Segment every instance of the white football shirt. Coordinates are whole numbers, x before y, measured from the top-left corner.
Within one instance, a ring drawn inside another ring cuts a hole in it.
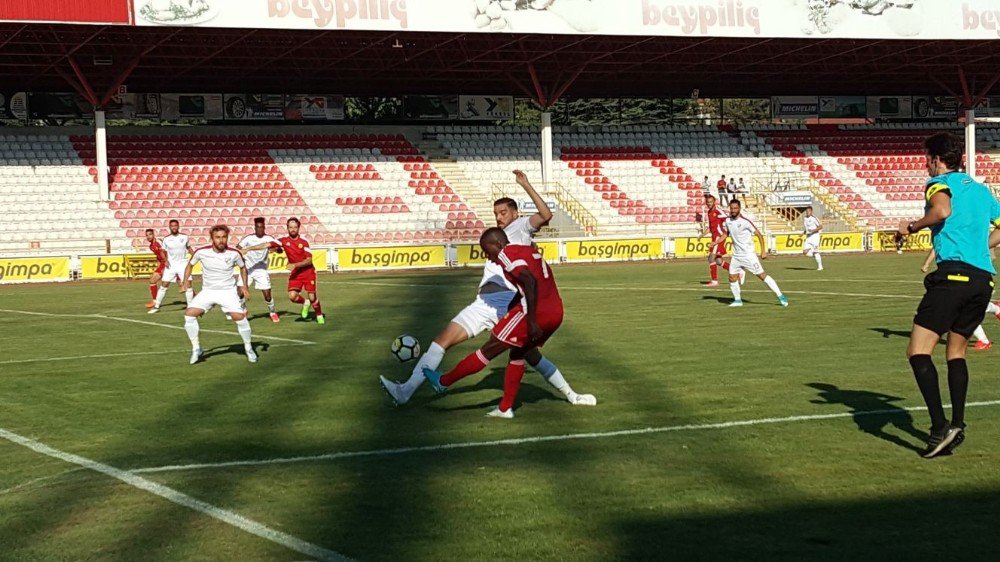
[[[754,224],[749,220],[741,215],[736,218],[728,217],[725,222],[725,227],[733,242],[733,255],[739,257],[745,257],[754,256],[758,253],[755,248],[754,241],[755,233],[757,230]]]
[[[261,250],[256,250],[245,253],[245,261],[247,269],[254,269],[260,267],[267,270],[268,262],[269,249],[266,248]],[[270,243],[281,244],[273,237],[266,234],[262,237],[259,237],[254,234],[250,234],[243,238],[239,243],[240,248],[246,248],[266,243]]]
[[[233,273],[235,267],[245,267],[245,262],[241,254],[235,249],[227,248],[220,253],[212,246],[197,249],[191,259],[192,266],[198,263],[202,263],[202,290],[231,290],[236,288],[237,283]]]
[[[189,237],[185,234],[179,233],[176,235],[168,235],[163,238],[161,244],[167,254],[169,264],[172,268],[186,266],[189,241]]]
[[[819,229],[820,225],[820,221],[814,216],[806,216],[803,221],[804,225],[804,232],[807,236],[811,235],[818,234],[817,230]]]
[[[479,287],[492,283],[509,288],[509,292],[488,293],[481,295],[482,299],[492,306],[502,308],[507,306],[517,289],[513,284],[508,281],[501,266],[488,260],[484,266],[484,273]],[[520,217],[510,223],[504,230],[511,244],[531,246],[533,242],[533,234],[538,231],[532,227],[529,218]]]

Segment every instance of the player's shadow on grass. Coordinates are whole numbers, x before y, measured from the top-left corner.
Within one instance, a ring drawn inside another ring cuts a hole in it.
[[[204,351],[202,358],[204,360],[214,356],[229,354],[245,355],[244,346],[241,344],[231,344],[233,345],[220,346],[214,347]],[[269,343],[261,342],[253,342],[251,345],[257,354],[265,353],[269,351],[270,345]]]
[[[816,271],[816,267],[801,267],[793,266],[791,267],[785,267],[786,270],[795,271]]]
[[[269,313],[259,313],[249,317],[249,320],[253,321],[258,319],[269,318]],[[282,318],[293,315],[294,313],[286,311],[280,311],[276,314]]]
[[[887,339],[894,336],[909,338],[912,332],[903,330],[894,330],[886,328],[870,328],[870,330],[882,334],[882,337]],[[947,340],[943,337],[939,339],[939,343],[945,344]]]
[[[718,302],[722,304],[731,304],[734,299],[730,296],[726,296],[704,295],[701,300],[713,300]],[[766,304],[763,303],[751,301],[744,299],[743,301],[744,305],[755,305]]]
[[[898,446],[919,453],[921,448],[885,430],[890,425],[917,439],[922,443],[927,440],[928,434],[915,428],[913,418],[909,411],[892,403],[903,400],[903,398],[870,391],[841,389],[834,385],[823,383],[807,383],[806,385],[819,391],[818,398],[810,401],[814,404],[827,405],[843,405],[849,408],[853,419],[859,430]]]
[[[527,382],[532,376],[540,378],[540,375],[529,368],[525,373],[515,404],[515,410],[526,404],[533,404],[547,400],[562,401],[551,393],[551,387],[543,388]],[[473,385],[464,386],[449,390],[448,395],[457,395],[488,390],[503,393],[504,369],[492,371]],[[477,410],[485,409],[499,404],[500,395],[493,399],[479,403],[449,408],[434,408],[442,411],[454,411]],[[437,396],[432,402],[441,397]]]

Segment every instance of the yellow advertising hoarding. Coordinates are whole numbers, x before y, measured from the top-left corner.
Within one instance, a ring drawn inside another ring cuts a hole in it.
[[[39,257],[37,258],[0,258],[0,283],[44,282],[49,281],[65,281],[70,279],[70,257]]]
[[[712,239],[708,237],[692,238],[683,237],[681,238],[676,238],[674,244],[674,255],[678,258],[707,258],[711,244]],[[725,243],[727,254],[731,255],[733,251],[732,240],[728,237]],[[755,249],[758,254],[762,251],[759,240],[754,236],[754,241]]]
[[[820,241],[820,252],[852,252],[864,250],[864,234],[856,232],[840,233],[822,234]],[[804,246],[805,235],[801,234],[778,234],[773,237],[774,242],[772,250],[779,254],[802,253]]]
[[[81,277],[85,279],[122,279],[148,276],[155,270],[157,261],[151,253],[139,254],[88,256],[81,257]],[[269,252],[268,269],[271,273],[287,272],[287,258],[284,253]],[[313,265],[319,271],[324,271],[328,269],[327,250],[316,249],[313,253]],[[193,275],[201,275],[201,265],[197,264],[193,269]]]
[[[614,261],[658,259],[663,257],[663,239],[612,239],[610,240],[577,240],[565,242],[567,262],[593,261]]]
[[[456,264],[460,266],[481,265],[485,264],[486,257],[481,248],[478,244],[460,244],[456,246]],[[535,242],[535,246],[540,250],[545,260],[551,264],[559,263],[559,242]]]
[[[925,229],[917,233],[904,237],[902,241],[902,250],[909,251],[929,251],[932,247],[930,231]],[[872,245],[874,251],[884,252],[897,250],[896,241],[896,231],[873,232],[873,238]]]
[[[343,247],[337,249],[338,257],[338,269],[343,270],[399,269],[410,268],[442,267],[446,266],[446,247],[442,245],[427,245],[425,246],[364,247]]]

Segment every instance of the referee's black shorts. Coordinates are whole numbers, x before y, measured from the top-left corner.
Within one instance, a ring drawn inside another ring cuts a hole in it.
[[[994,284],[990,273],[961,262],[945,261],[938,264],[938,269],[925,277],[924,284],[926,292],[917,310],[914,320],[915,324],[941,335],[952,332],[968,338],[982,322],[992,295]]]

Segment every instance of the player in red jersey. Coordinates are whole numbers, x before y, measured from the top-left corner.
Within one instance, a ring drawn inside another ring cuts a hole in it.
[[[706,208],[706,214],[708,225],[709,236],[714,240],[725,234],[724,227],[725,220],[728,216],[727,212],[717,205],[715,196],[710,195],[705,196]],[[710,282],[706,285],[709,287],[716,287],[719,285],[718,278],[718,267],[722,266],[724,270],[729,270],[729,263],[724,260],[727,253],[724,240],[722,243],[710,246],[709,254]]]
[[[154,307],[157,292],[162,276],[167,264],[167,254],[155,236],[155,231],[152,229],[146,229],[145,234],[146,239],[149,244],[149,249],[155,256],[158,262],[158,266],[151,275],[149,282],[149,288],[152,299],[146,304],[146,308],[150,309]]]
[[[294,217],[287,220],[286,227],[289,235],[278,240],[288,260],[288,268],[290,272],[288,283],[288,295],[291,302],[303,305],[301,314],[303,318],[308,318],[310,305],[315,313],[318,324],[325,324],[325,319],[317,293],[317,276],[308,242],[299,235],[300,227],[300,221]],[[301,295],[304,290],[308,300]]]
[[[425,376],[438,393],[444,393],[450,385],[485,368],[492,359],[510,349],[509,360],[505,374],[503,396],[498,407],[490,412],[489,417],[514,418],[513,407],[525,369],[525,359],[539,353],[537,348],[543,346],[561,325],[564,313],[563,304],[554,279],[548,266],[537,249],[531,246],[511,245],[503,229],[495,227],[486,230],[481,236],[480,245],[490,260],[502,267],[507,278],[518,287],[522,295],[521,302],[510,309],[494,328],[490,340],[474,353],[469,355],[445,375],[429,369],[424,370]]]

